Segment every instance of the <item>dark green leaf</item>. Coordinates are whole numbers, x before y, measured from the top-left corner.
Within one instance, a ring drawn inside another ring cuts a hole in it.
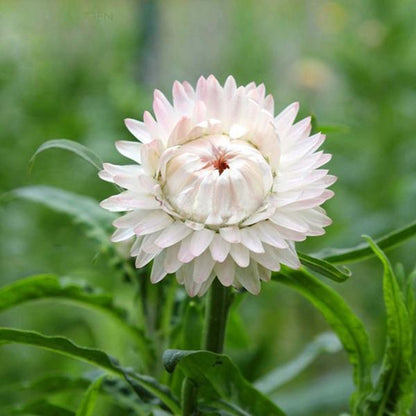
[[[78,346],[68,339],[60,336],[47,336],[33,331],[29,331],[7,328],[0,328],[0,344],[17,343],[35,346],[77,359],[86,362],[104,369],[111,373],[125,378],[132,386],[137,391],[139,387],[149,392],[158,398],[170,408],[174,414],[180,412],[179,406],[177,401],[172,395],[170,391],[167,387],[160,384],[151,377],[136,373],[131,370],[122,367],[117,360],[100,350],[83,347]]]
[[[77,408],[76,416],[92,416],[101,386],[103,382],[105,376],[101,376],[91,383],[84,396],[80,404],[78,410]]]
[[[335,334],[328,332],[318,335],[312,342],[310,342],[305,349],[293,361],[278,367],[258,380],[254,385],[258,390],[267,395],[269,395],[283,385],[289,382],[303,371],[323,353],[335,353],[341,350],[342,346],[338,338]]]
[[[152,362],[155,358],[155,353],[150,347],[150,342],[142,331],[135,327],[127,323],[127,311],[115,305],[112,296],[103,292],[87,283],[67,277],[60,277],[53,275],[36,275],[19,280],[1,288],[0,291],[0,312],[26,302],[51,298],[74,302],[82,306],[103,312],[115,320],[120,327],[124,329],[133,337],[139,348],[144,362],[148,364]]]
[[[51,209],[71,216],[75,221],[87,226],[90,235],[104,245],[110,245],[109,234],[112,222],[117,217],[112,213],[108,212],[100,207],[97,201],[89,197],[77,194],[54,187],[38,185],[22,187],[9,192],[6,196],[19,198],[39,203]]]
[[[51,403],[44,399],[40,399],[25,404],[16,406],[10,409],[8,412],[9,415],[26,415],[51,416],[75,416],[75,413],[70,410],[60,406]]]
[[[387,322],[387,341],[381,369],[373,394],[369,397],[368,415],[382,416],[387,414],[405,416],[410,416],[413,400],[413,370],[412,366],[413,332],[414,322],[410,321],[405,299],[389,261],[384,253],[370,237],[365,237],[374,252],[383,264],[384,271],[383,282],[383,288]]]
[[[372,388],[371,375],[371,368],[373,360],[369,344],[368,336],[362,323],[345,302],[342,297],[331,288],[309,273],[302,269],[298,270],[293,270],[285,267],[282,272],[274,274],[274,279],[296,290],[310,301],[321,312],[340,340],[348,354],[351,363],[354,369],[354,380],[357,390],[353,395],[351,403],[354,411],[363,405],[363,401]]]
[[[54,139],[45,142],[41,144],[32,157],[29,163],[33,164],[37,156],[37,155],[48,149],[61,149],[69,151],[77,155],[88,162],[98,170],[102,170],[102,162],[100,157],[93,151],[81,143],[66,139]]]
[[[299,259],[303,265],[312,270],[316,272],[337,282],[343,282],[348,279],[351,275],[351,271],[343,265],[342,268],[338,268],[333,265],[327,261],[317,258],[298,252]]]
[[[375,255],[373,251],[368,243],[362,243],[354,247],[343,249],[334,249],[324,250],[315,254],[315,256],[334,264],[351,263],[371,257]],[[378,246],[383,250],[387,250],[395,247],[401,244],[410,238],[414,237],[416,234],[416,222],[414,222],[402,228],[387,234],[375,240]]]
[[[204,404],[209,404],[221,409],[226,406],[228,411],[234,410],[232,414],[239,415],[285,415],[282,411],[267,398],[254,388],[248,381],[244,379],[239,370],[232,362],[228,356],[204,351],[167,350],[162,358],[167,371],[173,372],[176,368],[180,370],[197,385],[199,396],[204,402]]]

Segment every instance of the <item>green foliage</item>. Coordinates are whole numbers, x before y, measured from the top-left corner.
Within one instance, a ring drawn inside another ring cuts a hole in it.
[[[190,379],[194,382],[198,389],[202,401],[204,405],[219,409],[225,410],[228,414],[241,416],[256,415],[269,415],[284,416],[283,412],[267,398],[254,388],[241,374],[239,370],[232,362],[228,356],[204,351],[167,350],[163,357],[163,362],[168,372],[181,371]]]
[[[254,386],[264,394],[269,395],[290,381],[301,373],[323,353],[335,353],[340,351],[342,347],[337,337],[333,333],[327,332],[321,334],[308,344],[302,352],[293,360],[288,363],[278,367],[255,382]]]
[[[96,402],[97,401],[99,392],[105,376],[101,376],[91,383],[91,384],[85,393],[76,413],[76,416],[93,416],[93,414]]]
[[[361,243],[355,247],[343,249],[325,249],[315,255],[326,261],[333,264],[351,263],[365,259],[376,255],[370,244],[368,243]],[[412,222],[406,226],[391,232],[375,240],[378,246],[383,250],[387,250],[395,247],[416,236],[416,222]]]
[[[410,319],[414,312],[413,296],[411,294],[408,303],[403,291],[400,287],[396,276],[387,257],[380,248],[370,237],[365,237],[368,243],[383,265],[384,270],[383,287],[387,326],[386,343],[383,361],[375,388],[368,400],[367,415],[381,416],[386,415],[393,415],[410,416],[413,402],[415,376],[413,343],[414,327],[414,321]],[[409,294],[413,291],[411,278],[403,283]]]
[[[80,223],[87,227],[88,235],[98,240],[104,246],[109,245],[109,232],[112,222],[116,217],[114,214],[102,209],[96,201],[92,198],[49,186],[39,185],[34,185],[15,189],[7,194],[8,197],[23,199],[39,203],[51,209],[71,216],[75,222]]]
[[[372,389],[371,374],[371,368],[373,361],[373,357],[371,352],[367,333],[362,323],[359,319],[351,310],[342,297],[329,287],[303,269],[297,270],[292,270],[285,268],[282,272],[274,274],[274,279],[279,282],[291,287],[312,302],[313,305],[320,311],[339,338],[344,348],[348,354],[350,361],[354,369],[354,375],[353,379],[357,389],[351,400],[351,406],[354,412],[360,412],[366,397]]]
[[[160,384],[150,376],[138,374],[121,366],[118,361],[101,350],[82,347],[78,346],[67,338],[59,336],[49,336],[43,335],[37,332],[6,328],[0,328],[0,345],[12,343],[25,344],[35,346],[73,358],[80,360],[99,367],[111,373],[125,378],[132,386],[138,392],[138,386],[147,391],[159,399],[175,413],[180,411],[176,400],[171,394],[168,388]]]
[[[33,155],[30,162],[32,166],[33,165],[37,156],[46,150],[53,149],[61,149],[66,150],[73,153],[77,155],[81,158],[85,160],[93,166],[98,170],[101,170],[102,166],[102,161],[100,157],[93,151],[89,148],[85,146],[80,143],[70,140],[66,139],[53,139],[45,142],[39,147]]]
[[[348,279],[351,275],[351,271],[344,266],[341,268],[335,267],[334,265],[327,261],[307,255],[303,253],[298,253],[299,258],[302,264],[308,268],[328,278],[337,282],[343,282]]]
[[[74,412],[61,406],[54,404],[45,399],[37,399],[39,400],[32,401],[25,404],[16,406],[8,410],[10,415],[26,415],[51,416],[76,416]]]
[[[143,332],[143,331],[128,323],[128,314],[126,310],[114,304],[113,296],[105,293],[101,290],[87,283],[67,277],[60,277],[53,275],[38,275],[21,279],[0,289],[0,312],[29,301],[42,300],[50,298],[73,302],[85,307],[100,311],[108,315],[133,338],[139,348],[141,354],[144,361],[147,365],[155,359],[154,352],[150,341]]]

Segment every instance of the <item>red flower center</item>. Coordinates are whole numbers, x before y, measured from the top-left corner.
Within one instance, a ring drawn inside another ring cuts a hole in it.
[[[225,159],[223,155],[219,155],[217,159],[214,161],[213,166],[213,167],[219,171],[219,175],[221,175],[225,169],[229,169],[229,166]]]

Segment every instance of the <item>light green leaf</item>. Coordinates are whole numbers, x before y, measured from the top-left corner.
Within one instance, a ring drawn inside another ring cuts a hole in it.
[[[357,389],[352,398],[351,405],[353,409],[358,409],[362,407],[364,399],[372,389],[371,374],[371,368],[373,359],[369,344],[368,336],[362,323],[345,302],[342,297],[331,288],[315,277],[303,269],[297,270],[285,268],[280,272],[273,275],[274,279],[296,290],[310,301],[323,315],[333,330],[338,336],[344,348],[347,352],[351,363],[354,369],[354,374],[353,378]]]
[[[75,302],[81,306],[100,311],[104,313],[111,318],[134,339],[137,344],[144,362],[148,365],[155,360],[155,352],[150,346],[150,342],[142,331],[136,327],[127,323],[127,311],[114,304],[113,297],[109,294],[103,293],[101,289],[96,288],[85,282],[66,277],[59,277],[55,275],[37,275],[18,280],[10,284],[0,288],[0,312],[21,304],[32,301],[52,298],[66,301]]]
[[[76,413],[76,416],[92,416],[101,386],[105,377],[106,376],[101,376],[91,383],[84,396]]]
[[[77,194],[57,188],[43,185],[36,185],[18,188],[6,194],[6,196],[23,199],[39,203],[55,211],[70,215],[75,221],[87,226],[90,236],[96,239],[104,245],[110,245],[109,235],[112,222],[116,217],[113,213],[108,212],[100,207],[97,201],[89,197]]]
[[[51,403],[45,399],[39,399],[22,405],[18,405],[11,408],[7,411],[7,415],[26,415],[51,416],[75,416],[75,413],[70,410],[60,406]]]
[[[181,371],[198,386],[199,397],[203,400],[202,404],[211,405],[217,408],[226,410],[232,414],[237,415],[268,415],[283,416],[284,414],[281,410],[252,386],[241,374],[239,370],[232,362],[228,356],[204,351],[167,350],[162,358],[167,371],[172,372],[177,368]]]
[[[289,382],[303,371],[319,357],[323,353],[335,353],[340,351],[342,346],[337,336],[330,332],[326,332],[319,335],[311,342],[307,345],[300,355],[296,357],[293,361],[278,367],[269,373],[257,380],[254,386],[264,394],[269,395],[285,384]]]
[[[117,360],[100,350],[83,347],[77,345],[65,337],[57,336],[48,336],[32,331],[21,330],[9,328],[0,328],[0,344],[16,343],[36,346],[57,353],[86,362],[104,369],[111,373],[125,378],[135,390],[144,389],[159,399],[175,414],[179,414],[180,410],[177,400],[172,395],[170,391],[167,387],[160,384],[150,376],[142,375],[122,367]]]
[[[404,416],[410,416],[413,400],[413,371],[412,367],[414,322],[410,321],[405,299],[389,261],[384,253],[370,237],[366,236],[365,238],[383,265],[384,270],[383,283],[384,300],[386,309],[387,327],[387,334],[386,347],[380,372],[373,394],[369,398],[367,415],[382,416],[388,414]]]
[[[343,265],[342,268],[338,268],[333,265],[327,261],[317,258],[298,252],[299,259],[303,265],[312,270],[316,272],[337,282],[343,282],[348,279],[351,275],[351,271]]]
[[[334,264],[342,264],[351,263],[371,257],[375,255],[368,242],[366,243],[362,243],[352,248],[340,249],[334,249],[324,250],[313,255]],[[395,247],[403,243],[407,240],[415,236],[416,236],[416,221],[404,227],[389,233],[375,240],[380,249],[387,250]]]
[[[51,149],[61,149],[69,151],[77,155],[88,162],[98,170],[102,170],[102,161],[100,157],[93,151],[84,145],[78,142],[72,140],[64,139],[54,139],[45,142],[41,144],[32,157],[30,161],[32,166],[37,156],[38,155],[46,150]]]

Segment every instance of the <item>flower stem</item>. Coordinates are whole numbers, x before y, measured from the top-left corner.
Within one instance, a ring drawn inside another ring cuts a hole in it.
[[[228,310],[232,300],[230,288],[225,287],[220,283],[218,279],[215,279],[212,284],[208,295],[205,314],[205,324],[203,344],[203,349],[216,353],[222,353],[224,344]],[[197,408],[197,387],[190,378],[185,378],[182,387],[182,411],[183,416],[195,416],[199,414]]]
[[[204,341],[204,348],[209,351],[216,353],[222,353],[224,344],[228,310],[232,299],[230,289],[221,284],[218,279],[215,279],[212,284],[208,297],[207,302]]]

